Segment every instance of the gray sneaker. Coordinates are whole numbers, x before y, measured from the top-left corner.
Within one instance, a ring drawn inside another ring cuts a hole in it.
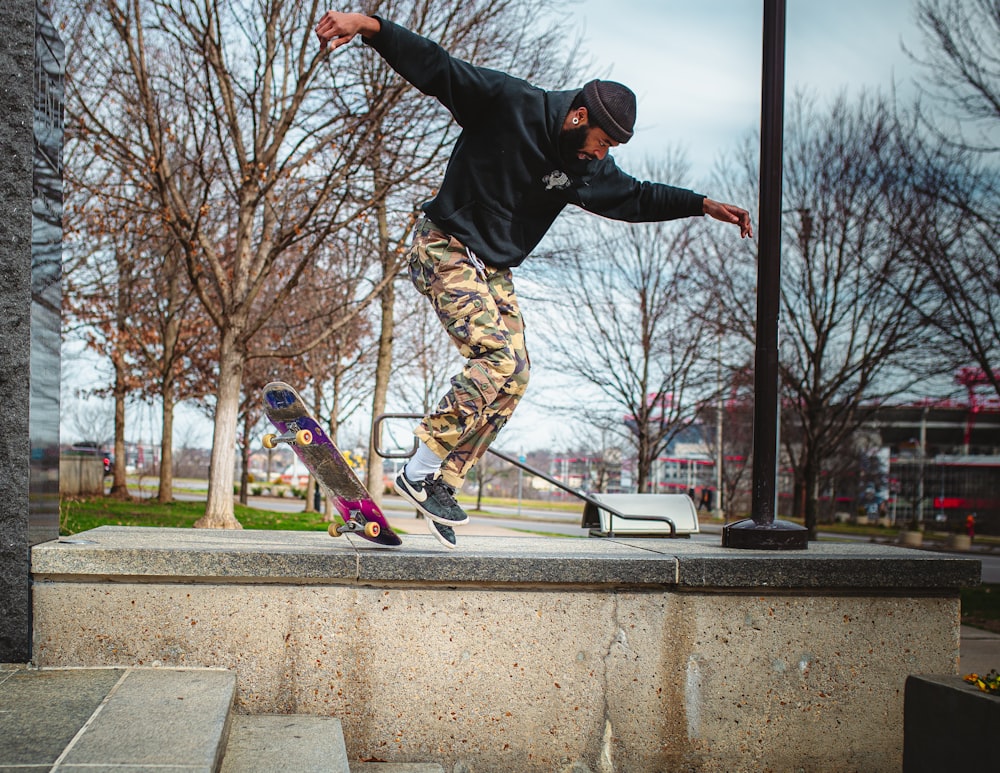
[[[443,481],[439,472],[419,482],[414,483],[405,476],[405,467],[394,480],[394,488],[397,493],[412,504],[429,519],[445,525],[452,526],[468,523],[469,517],[458,504],[454,496],[454,489]]]
[[[454,529],[449,526],[435,522],[429,518],[425,519],[431,534],[444,546],[449,549],[455,549],[457,546],[457,542]]]

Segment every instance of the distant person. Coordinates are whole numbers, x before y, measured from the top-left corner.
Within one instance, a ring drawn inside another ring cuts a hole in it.
[[[712,493],[710,489],[706,487],[707,488],[703,488],[698,508],[698,511],[705,510],[710,512],[712,508]]]
[[[453,495],[507,421],[527,388],[529,369],[523,322],[510,271],[522,263],[543,237],[562,209],[570,204],[609,218],[631,222],[660,221],[704,215],[738,226],[742,238],[753,234],[747,210],[665,184],[639,181],[617,168],[608,151],[632,138],[637,106],[633,92],[617,82],[598,80],[564,91],[545,91],[518,78],[454,58],[437,44],[381,17],[328,11],[314,28],[323,50],[334,50],[360,35],[392,68],[423,93],[439,99],[462,128],[437,194],[422,206],[424,216],[417,224],[409,258],[409,276],[420,293],[428,297],[449,335],[467,361],[436,408],[426,415],[415,431],[419,448],[394,481],[397,492],[426,515],[431,533],[447,548],[457,544],[452,527],[469,521]]]
[[[972,513],[967,516],[966,521],[966,532],[970,540],[974,539],[975,533],[975,526],[976,514]]]

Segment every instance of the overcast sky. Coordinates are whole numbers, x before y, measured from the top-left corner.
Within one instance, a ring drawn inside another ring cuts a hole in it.
[[[583,0],[572,8],[586,39],[584,53],[595,61],[595,76],[617,80],[633,88],[638,98],[637,133],[629,144],[613,153],[620,165],[629,170],[631,160],[656,155],[663,146],[681,147],[687,154],[694,182],[705,180],[720,155],[731,151],[746,132],[758,129],[760,118],[763,5],[762,0]],[[911,94],[915,67],[901,46],[918,51],[923,43],[914,24],[913,0],[788,0],[786,16],[786,95],[803,88],[823,99],[846,90],[852,95],[864,88],[889,90],[895,82],[902,94]]]

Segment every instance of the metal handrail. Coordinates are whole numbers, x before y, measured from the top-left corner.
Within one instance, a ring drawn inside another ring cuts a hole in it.
[[[645,515],[639,516],[625,514],[594,497],[584,492],[574,488],[504,452],[488,447],[489,453],[512,464],[530,474],[540,478],[593,506],[605,511],[611,515],[629,521],[655,521],[665,523],[669,526],[671,537],[676,537],[676,526],[673,520],[666,516]],[[393,459],[410,458],[417,449],[419,441],[415,438],[412,449],[404,452],[387,452],[381,446],[381,423],[388,419],[423,419],[423,414],[397,413],[388,413],[377,416],[373,423],[374,452],[380,457]],[[609,536],[614,536],[613,531],[609,531]]]

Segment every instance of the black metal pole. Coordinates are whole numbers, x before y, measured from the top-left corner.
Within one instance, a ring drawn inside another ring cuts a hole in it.
[[[764,0],[760,177],[759,244],[757,312],[757,335],[755,359],[754,445],[753,462],[753,520],[760,525],[770,524],[775,520],[778,447],[778,324],[780,297],[781,218],[785,22],[785,0]]]
[[[730,524],[723,529],[723,545],[729,547],[767,549],[802,549],[808,546],[808,532],[803,526],[776,520],[777,490],[779,408],[778,329],[780,296],[781,221],[785,37],[785,0],[764,0],[763,29],[761,140],[758,239],[757,332],[755,359],[755,388],[753,458],[752,518]]]

